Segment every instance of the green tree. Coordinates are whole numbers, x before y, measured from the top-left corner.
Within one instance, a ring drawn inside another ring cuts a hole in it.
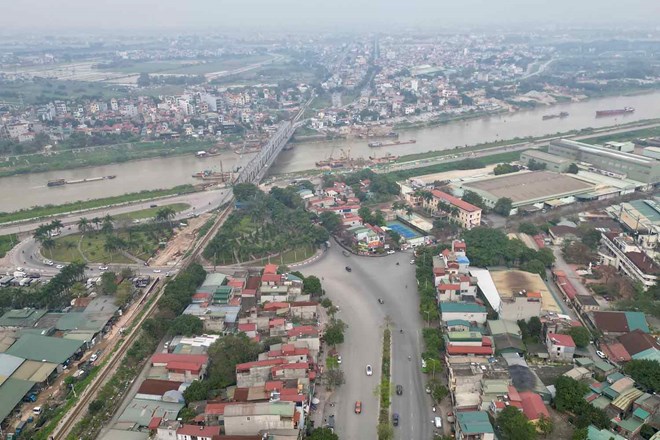
[[[541,337],[542,327],[542,323],[539,317],[535,316],[532,316],[527,323],[527,327],[530,335],[532,337],[538,338],[537,339]]]
[[[374,220],[373,219],[373,215],[371,209],[365,206],[363,206],[358,210],[358,214],[364,223],[373,224]]]
[[[589,247],[590,249],[595,250],[598,246],[600,242],[601,236],[601,232],[593,228],[589,228],[581,234],[581,242],[585,245]]]
[[[89,220],[85,217],[81,217],[77,223],[78,230],[83,234],[88,231],[90,226],[89,224]]]
[[[132,297],[134,290],[132,283],[128,280],[125,280],[119,284],[116,289],[115,296],[115,303],[118,307],[122,308],[127,305]]]
[[[317,277],[313,275],[304,278],[303,285],[303,291],[305,294],[316,295],[322,295],[322,287],[321,280]]]
[[[331,428],[316,428],[308,438],[308,440],[339,440],[338,435],[332,432]]]
[[[257,195],[260,191],[256,185],[248,183],[240,183],[234,185],[233,190],[234,196],[238,202],[243,202],[252,199]]]
[[[488,209],[482,197],[478,194],[472,191],[465,191],[462,200],[478,207],[485,211]]]
[[[344,333],[347,326],[342,320],[332,320],[330,324],[326,328],[324,338],[325,342],[333,347],[344,342]]]
[[[118,288],[116,281],[116,274],[111,271],[105,272],[101,275],[101,282],[100,287],[103,294],[108,295],[113,295],[117,292]]]
[[[650,392],[655,393],[660,392],[660,362],[652,360],[633,360],[624,365],[624,372],[637,382],[647,388]]]
[[[330,389],[335,389],[339,387],[345,383],[345,376],[343,370],[336,368],[330,368],[325,371],[326,384]]]
[[[534,224],[526,222],[524,222],[519,224],[518,229],[519,232],[524,233],[530,235],[534,235],[538,234],[539,230],[538,229]]]
[[[198,401],[204,401],[208,399],[209,389],[209,384],[210,383],[198,380],[195,380],[186,388],[183,394],[186,402],[187,403]]]
[[[545,266],[546,267],[550,267],[554,264],[555,260],[556,260],[553,252],[552,249],[543,247],[536,254],[536,259],[542,262]]]
[[[507,174],[516,172],[520,171],[520,167],[515,165],[513,165],[506,163],[502,163],[504,164],[498,164],[494,169],[494,174],[497,175]]]
[[[544,437],[548,436],[554,429],[554,424],[551,418],[547,417],[543,414],[541,414],[536,424],[538,429]]]
[[[503,440],[535,440],[537,437],[537,432],[535,427],[518,408],[511,406],[507,406],[504,410],[499,413],[496,420]]]
[[[170,228],[172,225],[171,221],[176,215],[176,211],[171,207],[167,206],[158,210],[154,218],[155,222],[169,222]]]
[[[325,211],[320,214],[319,218],[322,225],[328,232],[332,234],[337,233],[340,229],[342,225],[342,221],[339,215],[331,211]]]
[[[190,336],[201,335],[203,332],[203,323],[197,316],[189,315],[180,315],[173,320],[171,324],[169,329],[169,333],[173,335],[182,335],[190,337]]]
[[[508,217],[512,208],[512,202],[511,198],[504,197],[497,200],[493,209],[494,212],[499,214],[505,217]]]
[[[105,404],[103,400],[94,400],[89,404],[88,408],[90,413],[96,413],[103,409],[105,406]]]
[[[571,163],[568,168],[567,171],[567,173],[574,174],[578,174],[579,170],[578,166],[574,163]]]
[[[235,335],[228,335],[219,339],[209,347],[208,353],[209,357],[209,379],[219,388],[224,388],[235,383],[236,379],[235,371],[237,364],[253,361],[257,359],[258,355],[261,351],[261,347],[258,343],[252,342],[243,332]]]
[[[442,401],[443,399],[449,395],[449,391],[448,390],[444,385],[440,384],[435,384],[432,390],[432,396],[435,401],[438,402]]]
[[[378,440],[392,440],[394,437],[394,429],[391,423],[387,422],[382,422],[377,425],[377,434]]]
[[[590,332],[584,327],[580,326],[578,327],[573,327],[569,330],[568,334],[572,337],[574,341],[576,346],[582,348],[589,346],[590,341],[591,337]]]

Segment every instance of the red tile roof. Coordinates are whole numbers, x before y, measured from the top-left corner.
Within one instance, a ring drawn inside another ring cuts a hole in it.
[[[217,402],[215,403],[207,403],[205,410],[205,414],[214,415],[223,415],[227,406],[237,405],[243,402]]]
[[[285,302],[273,302],[265,304],[264,303],[263,309],[266,311],[270,310],[274,310],[286,308],[289,308],[289,304]]]
[[[148,429],[153,430],[157,429],[161,422],[162,418],[160,417],[152,417],[148,425]]]
[[[284,385],[283,381],[270,381],[266,382],[264,387],[266,391],[282,390],[284,386]]]
[[[431,192],[433,196],[444,201],[445,202],[465,211],[472,212],[480,211],[481,209],[473,205],[458,198],[438,190],[432,190]]]
[[[473,354],[482,355],[493,355],[493,348],[486,346],[487,347],[479,346],[464,346],[452,345],[445,348],[449,355]]]
[[[252,276],[247,279],[247,281],[245,287],[247,289],[256,289],[259,287],[261,278],[258,276]]]
[[[266,274],[276,274],[278,266],[274,264],[268,264],[266,265],[265,265],[263,273]]]
[[[526,417],[530,420],[537,420],[542,415],[548,418],[550,417],[548,410],[543,402],[542,398],[537,394],[530,391],[520,392],[520,394],[522,405],[522,410]]]
[[[558,345],[566,347],[576,347],[572,337],[569,335],[554,333],[548,333],[547,337],[549,338],[554,345]]]
[[[172,361],[168,362],[166,367],[168,371],[183,372],[191,372],[197,374],[201,371],[203,365],[198,363],[192,362],[184,362]]]
[[[613,343],[605,344],[601,345],[601,350],[606,354],[609,359],[616,361],[631,361],[631,356],[626,349],[622,343],[618,342],[611,342]]]
[[[286,363],[272,367],[272,372],[283,370],[307,370],[309,367],[309,363],[305,362],[297,362],[295,363]]]
[[[306,395],[294,394],[292,395],[281,395],[280,398],[281,401],[296,402],[301,403],[306,401]]]
[[[261,279],[262,283],[269,283],[269,282],[273,283],[280,282],[282,279],[282,275],[278,274],[264,274]]]
[[[239,325],[237,327],[239,331],[244,332],[256,331],[256,327],[257,328],[255,323],[245,323],[241,324],[237,324]]]
[[[559,287],[569,299],[573,300],[577,297],[577,292],[576,290],[570,281],[565,275],[564,272],[559,273],[559,271],[556,272],[557,277],[556,282]]]
[[[616,333],[627,333],[630,331],[625,313],[617,311],[607,312],[595,311],[593,314],[596,326],[600,331]]]
[[[288,330],[286,334],[290,337],[307,335],[308,336],[314,336],[318,335],[318,329],[313,326],[299,326]]]
[[[460,289],[460,285],[458,284],[450,284],[440,283],[438,286],[438,291],[454,290],[458,290]]]
[[[147,379],[142,382],[137,392],[139,394],[162,395],[169,391],[173,390],[177,390],[183,382],[178,382],[165,380],[151,379]]]
[[[656,341],[653,336],[646,334],[641,329],[637,329],[627,334],[623,335],[618,338],[628,354],[632,356],[645,350],[653,348],[660,349],[660,345]]]
[[[276,359],[271,359],[255,361],[238,364],[236,366],[236,371],[246,371],[252,368],[257,367],[265,367],[282,364],[286,362],[286,360],[281,358],[274,358]]]
[[[177,431],[177,435],[187,435],[193,437],[212,437],[220,434],[220,426],[209,426],[187,425],[182,425]]]
[[[273,318],[269,320],[269,327],[272,328],[277,326],[281,326],[286,324],[286,319],[284,318]]]

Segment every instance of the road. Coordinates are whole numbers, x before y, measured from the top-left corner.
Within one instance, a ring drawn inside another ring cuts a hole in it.
[[[334,244],[323,258],[300,269],[307,275],[313,274],[323,278],[323,284],[328,296],[339,309],[338,317],[348,324],[344,342],[338,349],[342,357],[342,367],[345,373],[346,383],[338,389],[332,399],[336,404],[326,416],[334,414],[336,418],[336,430],[340,438],[347,440],[373,439],[377,437],[376,432],[379,405],[375,390],[380,380],[381,359],[383,330],[388,316],[392,327],[392,383],[403,385],[403,396],[392,395],[391,413],[400,414],[400,425],[395,430],[396,438],[411,440],[424,440],[432,438],[432,402],[424,390],[425,384],[420,362],[422,349],[421,329],[423,324],[418,312],[418,299],[413,266],[409,264],[411,254],[403,252],[385,257],[343,257],[340,246]],[[357,400],[362,400],[363,412],[359,415],[354,414],[354,405]],[[373,367],[374,375],[370,377],[366,376],[365,370],[367,363]],[[353,269],[349,274],[344,268],[348,265]],[[378,304],[378,298],[385,300],[383,305]]]

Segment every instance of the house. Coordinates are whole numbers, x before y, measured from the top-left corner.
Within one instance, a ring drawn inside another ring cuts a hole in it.
[[[153,367],[163,367],[166,371],[168,380],[191,383],[195,380],[201,380],[205,375],[208,362],[208,356],[201,354],[194,355],[188,354],[158,353],[152,356],[151,361]]]
[[[422,198],[422,207],[430,211],[433,216],[444,213],[459,224],[465,229],[471,229],[480,225],[481,219],[482,209],[449,194],[438,190],[431,190],[432,198]]]
[[[263,431],[267,431],[283,429],[298,429],[301,418],[301,413],[296,411],[294,402],[266,402],[262,403],[245,403],[237,405],[233,405],[225,407],[224,414],[224,420],[225,434],[230,435],[256,435]]]
[[[597,311],[592,313],[594,326],[600,330],[603,334],[611,336],[620,336],[638,329],[645,333],[649,333],[649,328],[644,315],[642,312],[601,311]]]
[[[592,312],[600,310],[600,305],[592,295],[577,295],[576,300],[576,305],[579,310],[583,312]]]
[[[178,391],[183,382],[181,382],[153,379],[145,379],[140,386],[135,397],[139,399],[152,400],[162,400],[165,394],[170,391]]]
[[[271,358],[273,359],[268,359],[249,362],[236,365],[237,387],[249,387],[262,385],[271,379],[272,367],[286,363],[286,360],[282,358]]]
[[[533,423],[537,423],[541,417],[548,419],[550,419],[550,414],[541,397],[536,393],[529,391],[524,391],[519,393],[520,399],[521,397],[522,410],[526,417]]]
[[[660,266],[652,257],[648,255],[642,244],[638,243],[631,237],[625,234],[618,234],[611,232],[601,234],[602,251],[600,253],[604,263],[616,267],[618,271],[635,281],[640,282],[645,290],[655,285],[660,274]]]
[[[660,345],[655,338],[639,329],[637,329],[626,334],[619,336],[618,340],[632,359],[647,359],[660,361]]]
[[[456,440],[495,440],[494,430],[490,422],[487,411],[465,411],[465,412],[456,412]]]
[[[575,344],[572,337],[569,335],[554,333],[547,333],[546,338],[546,344],[550,358],[555,360],[572,361],[575,351]]]
[[[520,355],[524,354],[526,350],[525,345],[522,340],[521,332],[516,322],[504,320],[488,320],[487,325],[493,339],[496,354],[509,353],[516,353]]]
[[[487,308],[476,303],[452,302],[442,302],[439,306],[441,314],[441,320],[445,322],[453,320],[463,320],[480,324],[484,324],[486,322],[487,314]]]
[[[577,228],[571,226],[561,225],[555,225],[557,226],[550,227],[548,231],[553,245],[560,246],[564,244],[564,242],[570,241],[574,241],[578,240],[577,232]]]
[[[494,355],[494,347],[491,338],[482,335],[478,332],[450,332],[445,335],[446,355],[450,357],[490,356]]]
[[[177,440],[213,440],[214,436],[220,436],[220,426],[209,426],[197,425],[185,424],[178,428],[176,432],[177,436]]]

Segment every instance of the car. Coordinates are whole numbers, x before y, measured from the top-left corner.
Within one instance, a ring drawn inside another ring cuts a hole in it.
[[[92,354],[89,360],[90,362],[94,362],[98,359],[98,355],[95,353],[93,354]]]
[[[35,407],[34,407],[32,411],[34,415],[39,415],[43,412],[43,408],[39,406]]]
[[[337,355],[337,363],[340,364],[342,363],[342,359],[341,355]]]
[[[378,298],[379,305],[380,304],[384,304],[384,300],[382,298]]]
[[[346,257],[350,257],[350,253],[348,251],[344,250],[343,249],[342,254]]]
[[[49,266],[53,266],[54,264],[51,260],[45,259],[43,261],[44,264]]]
[[[169,272],[166,272],[165,276],[167,277],[171,277],[173,273],[171,271],[167,271]]]
[[[351,272],[352,270],[350,266],[346,266],[345,269],[347,272]]]
[[[63,269],[64,267],[64,265],[59,264],[55,266],[57,270],[58,269]]]
[[[373,371],[371,365],[367,365],[366,368],[366,374],[367,376],[371,376],[373,375]]]
[[[428,395],[429,394],[431,393],[431,389],[430,386],[427,385],[425,389],[425,391]]]
[[[163,272],[159,269],[154,269],[153,273],[154,272],[155,273],[159,273]]]
[[[411,265],[414,265],[416,261],[415,259],[411,259],[410,262]]]
[[[403,389],[402,385],[398,384],[400,385],[396,385],[396,394],[398,395],[402,395],[403,393]]]
[[[598,349],[596,352],[597,356],[601,358],[602,359],[606,359],[607,357],[602,351],[598,351]]]
[[[97,268],[102,271],[106,271],[108,270],[108,266],[102,265]]]
[[[442,427],[442,418],[436,416],[433,421],[434,424],[436,428],[441,429]]]
[[[392,422],[395,427],[399,425],[399,415],[397,413],[393,413],[392,418]]]
[[[362,407],[361,400],[360,402],[359,400],[355,402],[355,405],[354,410],[356,414],[360,414],[362,411]]]
[[[395,254],[395,251],[390,249],[390,251],[389,249],[386,253],[389,255]]]
[[[151,203],[150,208],[155,208],[159,206],[156,204],[152,204]]]

